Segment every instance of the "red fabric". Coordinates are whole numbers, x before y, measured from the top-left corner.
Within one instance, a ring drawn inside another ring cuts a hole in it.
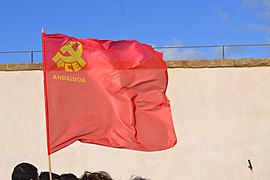
[[[61,34],[47,34],[43,33],[43,58],[45,99],[47,132],[48,154],[53,153],[69,145],[78,140],[84,143],[88,143],[102,145],[112,147],[146,151],[155,151],[167,149],[173,147],[177,142],[172,121],[170,104],[165,94],[168,81],[167,68],[165,63],[162,59],[162,54],[153,50],[151,46],[130,40],[116,41],[100,40],[84,38],[78,39]],[[70,43],[73,50],[65,48]],[[77,58],[79,62],[73,63]],[[76,56],[71,52],[77,52]],[[80,47],[82,51],[78,54]]]

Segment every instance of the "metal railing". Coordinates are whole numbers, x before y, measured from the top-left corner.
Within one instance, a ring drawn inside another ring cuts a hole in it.
[[[34,63],[34,53],[40,53],[43,51],[39,50],[31,50],[27,51],[12,51],[0,52],[0,54],[29,54],[31,64],[32,63]],[[1,64],[1,60],[0,62]]]
[[[197,48],[221,48],[222,57],[224,60],[225,56],[225,47],[250,47],[254,46],[252,47],[259,46],[269,46],[270,48],[270,44],[233,44],[235,45],[231,44],[225,44],[223,45],[217,45],[201,46],[166,46],[152,47],[155,49],[180,49]]]
[[[157,46],[152,48],[159,50],[157,49],[186,49],[211,48],[220,48],[221,52],[222,58],[225,58],[226,52],[226,47],[253,47],[260,46],[264,47],[269,46],[270,48],[270,44],[226,44],[222,45],[218,45],[200,46]],[[0,55],[3,54],[29,54],[29,58],[31,63],[32,63],[36,62],[34,56],[34,54],[43,52],[40,50],[30,50],[28,51],[11,51],[1,52],[0,50]],[[0,62],[1,64],[1,59]]]

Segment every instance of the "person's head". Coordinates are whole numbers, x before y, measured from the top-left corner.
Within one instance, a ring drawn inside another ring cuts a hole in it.
[[[131,180],[150,180],[145,178],[144,178],[140,176],[133,176],[132,175]]]
[[[66,173],[68,174],[63,174],[60,176],[60,180],[78,180],[78,179],[75,175],[71,173]]]
[[[38,169],[33,165],[29,163],[24,163],[26,162],[22,163],[21,163],[16,166],[13,171],[11,176],[12,180],[38,180]]]
[[[108,173],[104,171],[92,172],[94,173],[87,171],[86,170],[80,180],[113,180],[109,174],[110,173]]]
[[[41,172],[39,176],[39,180],[50,180],[49,172]],[[54,173],[52,173],[52,179],[55,180],[60,180],[60,176]]]

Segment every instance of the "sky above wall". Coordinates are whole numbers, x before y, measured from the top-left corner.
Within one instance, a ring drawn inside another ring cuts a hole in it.
[[[44,27],[46,33],[61,33],[80,38],[90,38],[115,40],[132,39],[155,46],[199,46],[233,44],[270,44],[270,0],[217,0],[213,1],[207,0],[203,1],[181,0],[88,0],[73,1],[69,0],[64,0],[54,1],[50,0],[44,1],[38,1],[30,0],[26,1],[16,0],[10,0],[8,1],[2,1],[0,5],[0,52],[26,50],[41,50],[41,28]],[[221,49],[219,48],[194,48],[172,49],[157,49],[164,52],[164,59],[202,59],[217,58],[221,57]],[[248,56],[261,57],[270,57],[269,47],[226,47],[226,56],[235,58]],[[20,59],[14,55],[0,54],[0,63],[11,62],[25,62],[29,61],[29,54],[21,55]],[[35,54],[37,61],[41,61],[41,55]]]

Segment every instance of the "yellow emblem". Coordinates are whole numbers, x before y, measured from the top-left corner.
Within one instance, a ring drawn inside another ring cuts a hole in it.
[[[57,67],[63,67],[66,72],[76,72],[86,65],[86,62],[82,59],[81,54],[82,56],[82,45],[80,42],[76,42],[70,41],[68,42],[60,48],[60,49],[52,59],[55,63],[56,63]],[[76,50],[74,48],[75,46]]]

